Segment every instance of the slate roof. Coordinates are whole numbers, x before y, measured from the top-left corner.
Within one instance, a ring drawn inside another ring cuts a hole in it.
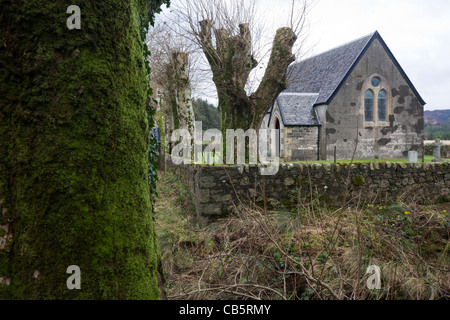
[[[322,104],[327,103],[330,98],[357,61],[361,54],[375,34],[371,34],[318,55],[310,58],[290,65],[288,69],[288,86],[285,92],[299,92],[318,93],[319,95],[316,104]]]
[[[345,81],[371,44],[376,39],[378,39],[395,65],[419,100],[422,105],[426,104],[388,47],[377,31],[374,32],[368,35],[315,56],[292,64],[288,68],[287,76],[288,78],[288,85],[286,89],[278,98],[281,112],[285,114],[285,119],[283,119],[285,125],[312,125],[319,124],[315,114],[310,112],[314,105],[329,104],[341,86]],[[287,93],[316,93],[316,100],[311,107],[310,104],[313,96],[299,96],[301,101],[296,101],[293,96],[279,98]],[[294,115],[294,111],[300,114]]]
[[[283,93],[278,96],[277,101],[280,111],[284,125],[289,126],[295,126],[299,125],[310,126],[317,126],[320,124],[317,118],[314,106],[320,94],[312,93],[314,94],[302,93]]]

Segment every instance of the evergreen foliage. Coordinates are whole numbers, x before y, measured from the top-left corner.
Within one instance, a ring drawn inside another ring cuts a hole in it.
[[[207,101],[199,98],[193,100],[193,105],[195,117],[196,121],[202,121],[202,129],[206,131],[206,130],[211,129],[220,129],[221,125],[220,120],[220,114],[217,108],[215,107]]]
[[[445,140],[450,140],[450,122],[441,123],[437,124],[434,124],[426,122],[425,125],[425,139],[428,140],[434,140],[438,139]]]

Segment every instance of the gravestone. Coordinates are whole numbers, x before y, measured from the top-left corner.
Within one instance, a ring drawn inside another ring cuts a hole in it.
[[[416,151],[409,151],[408,154],[408,162],[411,163],[417,163],[418,161],[418,152]]]
[[[444,159],[441,158],[441,148],[443,145],[443,143],[439,140],[441,139],[437,139],[432,145],[433,149],[433,153],[434,159],[431,161],[436,162],[444,162]]]

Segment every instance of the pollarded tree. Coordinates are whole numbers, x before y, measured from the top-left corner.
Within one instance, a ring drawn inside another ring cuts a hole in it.
[[[179,21],[178,25],[180,29],[173,28],[174,31],[192,38],[202,50],[212,71],[213,81],[216,87],[221,115],[221,124],[223,133],[227,129],[240,129],[259,128],[263,118],[268,109],[275,99],[286,87],[286,74],[288,65],[294,61],[293,47],[304,24],[306,11],[308,4],[306,0],[302,2],[301,10],[294,15],[294,5],[292,11],[290,26],[278,29],[273,40],[270,57],[264,74],[257,89],[248,95],[247,89],[250,73],[259,65],[255,58],[252,35],[252,23],[255,23],[255,4],[250,1],[236,0],[199,0],[197,1],[180,1],[178,5],[174,7],[175,21]]]
[[[165,112],[167,117],[172,124],[169,132],[169,138],[173,130],[180,129],[184,129],[188,131],[193,138],[194,134],[194,129],[195,119],[192,102],[190,81],[189,77],[188,54],[184,52],[174,52],[169,56],[169,61],[165,67],[166,72],[165,76],[166,82],[160,86],[163,93],[165,104]]]
[[[221,115],[221,121],[222,131],[229,129],[241,129],[258,128],[268,108],[281,91],[285,90],[286,71],[289,64],[295,60],[292,50],[296,37],[291,28],[283,28],[278,30],[273,43],[271,56],[262,81],[255,93],[248,96],[244,89],[251,71],[258,65],[252,54],[250,31],[248,24],[240,24],[240,35],[230,36],[225,29],[214,30],[210,20],[202,20],[201,25],[201,32],[200,32],[202,47],[213,72],[213,80],[216,85]],[[216,33],[216,45],[214,48],[211,35],[212,31]]]
[[[161,111],[164,115],[165,129],[166,140],[170,140],[173,131],[177,129],[184,129],[188,131],[193,138],[194,134],[195,118],[193,109],[191,93],[190,64],[191,58],[189,54],[189,50],[184,42],[170,35],[170,31],[165,24],[158,23],[151,31],[148,36],[147,43],[154,49],[150,58],[152,68],[151,85],[155,89],[154,96],[160,100]]]
[[[149,92],[141,32],[149,22],[164,0],[110,0],[106,1],[80,0],[76,2],[81,11],[81,29],[69,30],[65,23],[72,13],[67,13],[67,1],[3,1],[0,22],[2,49],[0,53],[0,87],[0,298],[13,299],[157,299],[161,294],[156,280],[161,272],[159,252],[152,220],[148,171],[149,127],[146,110],[146,102]],[[71,265],[77,265],[81,272],[81,289],[69,290],[66,282],[70,275],[66,269]]]

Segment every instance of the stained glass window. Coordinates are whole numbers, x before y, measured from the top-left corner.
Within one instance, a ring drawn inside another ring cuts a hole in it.
[[[369,122],[373,122],[374,121],[373,112],[373,93],[371,90],[367,90],[365,94],[365,121]]]
[[[387,112],[387,95],[385,90],[381,90],[378,94],[378,121],[383,122],[387,121],[387,116],[386,118]]]

